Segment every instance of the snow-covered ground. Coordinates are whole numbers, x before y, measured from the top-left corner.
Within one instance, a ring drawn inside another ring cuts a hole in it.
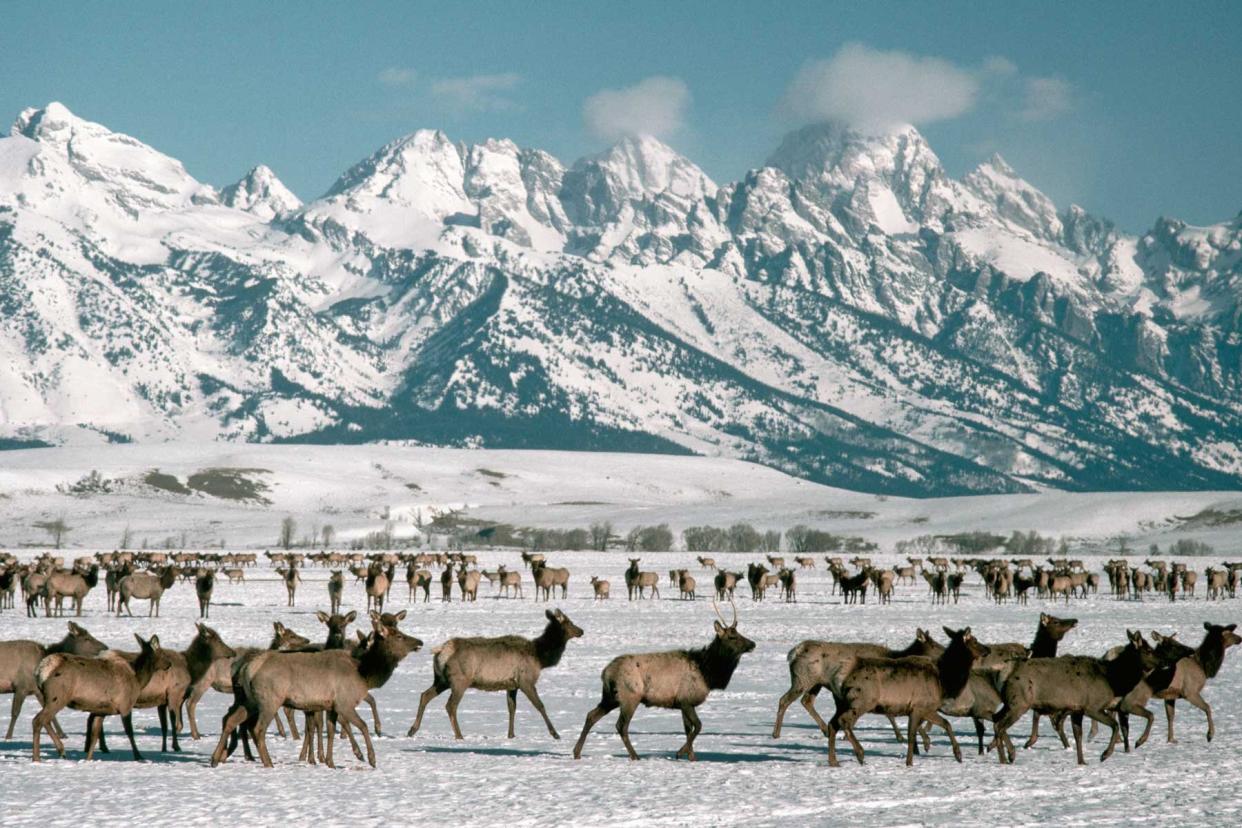
[[[930,499],[886,498],[822,486],[762,466],[729,459],[662,455],[454,449],[376,445],[334,446],[207,443],[195,446],[171,444],[70,447],[0,452],[0,548],[48,543],[48,535],[33,524],[62,517],[71,528],[65,543],[72,548],[113,548],[128,526],[132,546],[158,546],[184,532],[186,547],[267,548],[275,543],[284,516],[296,519],[299,539],[315,526],[333,525],[340,545],[390,524],[397,538],[409,538],[437,515],[458,510],[464,517],[507,522],[517,526],[584,527],[595,521],[610,521],[621,534],[636,525],[668,524],[674,529],[748,521],[758,528],[783,530],[800,523],[844,534],[865,536],[889,550],[897,541],[919,535],[988,530],[1004,533],[1034,530],[1099,548],[1125,534],[1134,550],[1186,536],[1202,540],[1225,552],[1242,544],[1242,492],[1043,493]],[[185,487],[192,475],[214,469],[234,470],[259,486],[263,501],[227,499],[196,491],[181,495],[139,484],[154,469]],[[72,486],[93,471],[109,482],[109,494],[71,495],[56,490]],[[1235,513],[1233,522],[1216,525],[1184,520],[1208,509]]]
[[[714,616],[707,600],[681,601],[662,582],[663,600],[628,603],[621,585],[623,554],[561,553],[550,557],[573,572],[568,600],[555,601],[586,633],[570,643],[562,664],[545,672],[539,690],[563,739],[554,742],[525,701],[520,702],[516,740],[506,740],[504,694],[469,692],[459,710],[465,741],[453,741],[442,697],[432,704],[417,738],[405,738],[420,693],[430,682],[430,649],[451,635],[540,632],[545,605],[528,600],[500,600],[484,585],[478,603],[412,605],[403,627],[426,642],[377,694],[384,726],[375,772],[338,751],[343,770],[299,766],[293,744],[273,738],[273,771],[237,760],[213,771],[207,764],[226,699],[210,692],[198,711],[206,736],[177,755],[161,755],[155,711],[135,714],[148,764],[130,763],[119,727],[110,727],[111,756],[81,763],[84,715],[64,712],[71,758],[30,763],[29,726],[35,703],[28,701],[15,741],[0,744],[0,808],[5,824],[159,823],[216,824],[241,818],[256,824],[456,823],[521,825],[776,824],[1105,824],[1139,820],[1197,825],[1236,824],[1242,816],[1233,781],[1242,762],[1242,660],[1233,652],[1205,694],[1216,710],[1217,738],[1208,745],[1202,714],[1179,704],[1178,745],[1166,744],[1162,710],[1148,745],[1100,764],[1101,738],[1090,745],[1088,766],[1079,768],[1046,727],[1041,743],[1007,767],[975,754],[969,721],[957,723],[965,762],[954,764],[944,736],[910,769],[882,719],[871,716],[860,730],[869,762],[860,768],[846,751],[841,768],[828,768],[824,740],[798,704],[791,707],[782,739],[770,738],[776,700],[788,685],[785,654],[808,636],[908,644],[916,627],[971,626],[982,640],[1030,642],[1040,610],[1079,618],[1062,652],[1097,654],[1123,641],[1125,628],[1176,630],[1190,643],[1199,642],[1203,621],[1232,622],[1240,617],[1238,602],[1177,601],[1117,602],[1103,595],[1064,605],[997,606],[984,600],[974,575],[960,605],[932,608],[921,586],[902,587],[892,605],[847,607],[830,594],[823,570],[801,574],[799,603],[738,601],[741,631],[759,645],[744,658],[728,690],[714,694],[700,711],[704,726],[696,765],[671,759],[683,738],[678,714],[640,709],[631,731],[644,762],[628,763],[610,717],[596,728],[579,763],[569,756],[585,715],[598,699],[600,670],[617,653],[704,644]],[[244,585],[219,584],[211,623],[229,643],[264,645],[277,619],[318,641],[324,630],[312,613],[326,606],[325,570],[309,569],[295,609],[286,608],[284,590],[266,567],[258,567]],[[165,646],[187,646],[197,612],[192,587],[178,583],[165,598],[161,619],[109,617],[102,588],[89,594],[83,624],[110,645],[133,647],[132,632],[158,632]],[[3,638],[58,639],[66,622],[7,611],[0,617]],[[609,577],[620,596],[605,604],[590,600],[589,575]],[[693,562],[686,552],[647,556],[644,565],[661,571]],[[515,553],[481,552],[482,566],[518,562]],[[361,585],[348,585],[345,606],[362,610],[366,602]],[[407,608],[404,583],[394,588],[389,608]],[[731,568],[743,566],[746,556],[721,556]]]

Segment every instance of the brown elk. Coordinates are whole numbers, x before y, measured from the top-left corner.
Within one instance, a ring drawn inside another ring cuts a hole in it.
[[[1205,571],[1205,583],[1208,600],[1218,600],[1224,598],[1228,582],[1228,573],[1223,569],[1216,569],[1209,566]]]
[[[162,594],[175,583],[177,571],[174,567],[165,567],[158,576],[152,572],[138,572],[127,575],[118,582],[117,607],[117,614],[120,615],[122,611],[131,616],[130,603],[131,598],[149,600],[149,616],[158,617]]]
[[[593,576],[589,579],[593,589],[595,600],[607,600],[610,596],[610,581],[600,579],[596,576]]]
[[[442,602],[451,602],[453,580],[453,563],[447,563],[440,577],[442,596]]]
[[[752,595],[752,601],[764,600],[767,587],[767,567],[759,564],[752,563],[748,565],[746,577],[751,589]]]
[[[532,568],[534,563],[539,562],[543,562],[545,558],[544,554],[537,553],[521,552],[521,558],[525,567],[529,569]]]
[[[374,750],[367,726],[355,709],[370,690],[383,685],[406,656],[422,647],[421,641],[381,622],[378,613],[372,613],[373,634],[365,652],[356,660],[346,650],[325,650],[317,652],[262,652],[240,665],[233,686],[240,691],[241,705],[235,704],[226,716],[220,740],[210,762],[214,768],[224,759],[230,734],[238,727],[246,727],[255,740],[258,753],[265,767],[273,766],[266,744],[266,727],[283,706],[307,712],[326,712],[328,717],[328,745],[326,763],[333,768],[333,748],[337,721],[342,720],[361,731],[366,745],[366,759],[373,768],[376,764]],[[352,730],[346,729],[346,734],[355,748]]]
[[[650,588],[653,598],[659,598],[658,582],[659,578],[655,572],[644,572],[639,570],[640,558],[631,558],[625,574],[625,578],[629,600],[633,600],[636,592],[640,601],[644,596],[644,590]]]
[[[696,581],[693,577],[689,575],[688,570],[679,570],[678,586],[680,597],[684,600],[695,600],[696,596]]]
[[[408,599],[411,603],[415,603],[417,599],[417,590],[422,589],[425,604],[430,602],[430,591],[432,583],[432,574],[428,569],[419,568],[417,564],[411,563],[407,570],[407,582],[409,590],[409,595]]]
[[[794,562],[802,569],[815,569],[816,567],[815,561],[813,557],[795,557]]]
[[[282,579],[287,592],[287,606],[291,607],[295,606],[295,598],[297,586],[302,581],[298,568],[292,564],[287,568],[279,567],[275,570],[277,575]]]
[[[772,738],[779,738],[787,708],[798,698],[826,737],[829,726],[815,708],[814,702],[820,691],[827,688],[834,697],[841,694],[844,680],[861,658],[901,658],[909,656],[925,656],[938,657],[944,648],[936,642],[923,629],[918,629],[911,645],[902,650],[891,650],[881,645],[866,643],[807,640],[792,648],[787,655],[791,686],[779,700]],[[889,721],[898,739],[903,738],[894,718],[890,716]]]
[[[717,601],[732,600],[734,595],[737,583],[744,577],[742,572],[732,572],[721,570],[714,576],[714,584]]]
[[[235,655],[225,658],[213,659],[204,667],[202,650],[195,648],[194,641],[186,652],[187,668],[190,674],[190,685],[187,691],[185,708],[192,739],[198,740],[200,736],[196,720],[197,705],[209,688],[221,693],[233,694],[232,673],[235,665],[263,651],[261,648],[249,647],[230,648]],[[272,650],[296,650],[309,646],[311,642],[306,638],[286,627],[280,622],[273,622],[273,637],[268,648]],[[200,625],[199,632],[208,638],[220,639],[215,631]],[[280,732],[284,734],[284,727],[278,718],[276,723]],[[210,631],[209,637],[202,631]]]
[[[516,591],[518,598],[524,597],[523,591],[522,580],[520,573],[509,571],[502,565],[498,570],[501,594],[506,596],[510,596],[512,591]]]
[[[797,598],[796,578],[796,574],[793,569],[783,568],[779,571],[778,575],[782,596],[786,602],[796,602]]]
[[[477,570],[470,570],[462,568],[457,578],[462,601],[477,601],[478,588],[482,578],[481,573]]]
[[[85,596],[99,581],[99,566],[93,563],[85,572],[73,571],[55,571],[49,574],[43,586],[43,597],[47,616],[51,617],[54,602],[57,615],[64,615],[63,601],[67,597],[72,599],[75,616],[80,617]]]
[[[700,556],[696,558],[698,562],[703,568],[715,571],[717,568],[717,564],[715,558]]]
[[[1028,710],[1032,709],[1046,715],[1069,714],[1072,722],[1078,763],[1085,764],[1082,751],[1082,724],[1084,715],[1110,727],[1111,739],[1100,761],[1112,755],[1120,735],[1120,726],[1112,711],[1117,699],[1123,698],[1158,664],[1155,652],[1138,631],[1127,631],[1128,644],[1117,658],[1110,660],[1081,656],[1062,656],[1054,658],[1033,658],[1017,664],[1002,689],[1003,708],[997,715],[995,727],[998,758],[1003,763],[1012,763],[1016,755],[1007,730]]]
[[[327,589],[329,597],[330,607],[330,611],[333,615],[339,613],[340,607],[343,599],[344,585],[344,573],[338,570],[331,573],[327,582]]]
[[[558,586],[561,591],[561,598],[565,599],[567,595],[567,590],[570,573],[569,569],[548,567],[544,560],[532,562],[531,568],[537,601],[542,593],[544,600],[551,600],[553,593]]]
[[[365,590],[367,597],[367,610],[382,611],[385,598],[389,588],[390,581],[383,567],[378,561],[370,565],[365,583]]]
[[[43,701],[35,679],[36,668],[44,657],[59,653],[89,657],[97,656],[108,648],[87,631],[73,622],[68,622],[68,634],[60,641],[53,644],[44,645],[28,640],[14,640],[0,642],[0,693],[13,693],[10,722],[5,737],[6,741],[11,739],[24,702],[27,697],[33,695],[42,707]],[[51,724],[60,736],[64,736],[59,724],[53,717]]]
[[[1236,624],[1220,626],[1204,622],[1206,633],[1203,640],[1192,656],[1182,658],[1177,662],[1174,675],[1166,688],[1154,694],[1158,698],[1164,700],[1168,727],[1168,742],[1175,743],[1173,723],[1176,699],[1183,699],[1204,712],[1207,719],[1207,741],[1212,741],[1214,730],[1211,707],[1201,695],[1208,679],[1214,678],[1222,665],[1227,649],[1242,642],[1242,638],[1236,634]]]
[[[245,582],[245,569],[238,567],[234,567],[221,570],[224,575],[228,578],[230,584],[237,584]]]
[[[100,657],[88,657],[58,653],[44,657],[36,670],[36,685],[44,700],[44,707],[33,719],[32,761],[39,762],[41,734],[46,730],[61,758],[65,755],[63,741],[50,724],[58,712],[66,707],[89,713],[87,729],[87,760],[93,756],[94,743],[102,732],[103,718],[107,715],[120,715],[132,750],[134,761],[142,761],[133,733],[132,712],[141,691],[156,670],[160,647],[157,635],[145,640],[135,634],[141,650],[132,664],[116,654],[106,653]]]
[[[844,597],[844,604],[860,603],[865,604],[868,585],[870,581],[870,569],[864,569],[852,576],[840,576],[838,583]]]
[[[613,710],[620,708],[617,730],[631,760],[639,758],[629,738],[629,726],[638,705],[681,710],[687,742],[675,754],[695,761],[693,742],[703,727],[696,711],[712,691],[726,689],[743,655],[753,650],[756,643],[737,632],[737,607],[733,607],[733,622],[726,625],[716,606],[718,620],[714,622],[715,638],[704,648],[619,656],[611,661],[602,672],[602,698],[598,705],[587,714],[583,729],[574,749],[574,758],[579,760],[588,735],[598,721]]]
[[[943,627],[951,642],[936,660],[916,656],[893,659],[860,659],[843,681],[841,694],[836,696],[837,710],[828,726],[829,764],[838,766],[835,749],[836,733],[841,730],[852,745],[857,762],[864,764],[864,752],[852,728],[860,716],[875,711],[891,716],[908,715],[906,765],[912,765],[919,725],[925,720],[942,727],[949,737],[955,759],[961,763],[961,751],[951,727],[938,710],[945,699],[957,696],[968,682],[973,662],[988,654],[988,648],[975,639],[969,627],[959,630]]]
[[[574,624],[560,609],[546,611],[547,624],[541,635],[533,640],[515,635],[485,638],[452,638],[433,651],[433,684],[421,695],[416,718],[406,734],[412,738],[419,730],[427,704],[446,690],[451,690],[446,709],[456,739],[463,739],[457,718],[458,706],[467,689],[507,692],[509,719],[508,737],[513,739],[517,694],[520,690],[542,717],[553,739],[559,737],[537,692],[536,685],[543,670],[558,665],[569,641],[583,635],[583,630]]]
[[[157,708],[161,732],[161,752],[168,751],[168,737],[171,729],[173,751],[180,752],[178,734],[181,728],[181,711],[191,683],[191,677],[184,653],[162,647],[157,657],[154,670],[149,679],[141,688],[137,698],[133,704],[133,709]],[[143,653],[116,651],[110,655],[118,656],[133,665]],[[101,752],[109,753],[102,725],[95,737]],[[91,734],[88,727],[88,738],[86,750],[90,751]]]
[[[195,584],[196,595],[200,606],[200,618],[209,619],[210,605],[214,589],[216,573],[211,569],[200,570],[196,577]]]

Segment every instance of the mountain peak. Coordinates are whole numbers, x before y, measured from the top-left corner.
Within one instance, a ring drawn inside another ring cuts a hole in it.
[[[225,205],[250,212],[266,221],[281,213],[293,211],[301,207],[301,201],[284,185],[270,168],[265,165],[257,165],[237,182],[224,188],[219,195]]]
[[[906,125],[884,133],[867,133],[838,122],[824,122],[807,126],[787,134],[765,164],[781,170],[794,180],[818,180],[826,183],[850,186],[860,177],[874,177],[887,178],[915,166],[937,171],[941,168],[940,161],[919,132],[912,126]]]
[[[575,172],[593,168],[601,172],[634,196],[639,197],[645,194],[666,193],[683,198],[698,199],[715,192],[716,184],[694,163],[660,140],[650,135],[625,136],[610,148],[595,156],[582,159],[574,165]]]
[[[53,134],[63,127],[81,122],[64,104],[54,101],[41,108],[33,107],[25,109],[19,114],[10,131],[14,135],[20,135],[35,140],[46,134]]]

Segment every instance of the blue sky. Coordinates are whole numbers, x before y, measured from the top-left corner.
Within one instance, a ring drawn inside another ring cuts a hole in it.
[[[193,175],[216,185],[228,184],[256,163],[267,163],[304,199],[322,193],[340,172],[387,141],[421,127],[437,127],[466,142],[494,136],[545,149],[567,161],[605,147],[612,136],[630,129],[651,129],[723,183],[760,164],[787,130],[821,116],[913,119],[955,176],[995,151],[1063,206],[1073,200],[1131,230],[1143,230],[1161,213],[1200,223],[1226,220],[1242,208],[1242,3],[865,3],[490,3],[58,4],[6,3],[0,32],[0,116],[13,117],[24,107],[59,99],[77,113],[139,138],[184,161]]]

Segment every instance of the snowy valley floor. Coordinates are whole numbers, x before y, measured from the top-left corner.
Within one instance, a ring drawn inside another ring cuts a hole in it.
[[[578,763],[569,756],[585,714],[598,701],[600,669],[618,653],[706,644],[714,617],[708,600],[678,601],[662,583],[663,601],[592,603],[587,580],[592,573],[607,577],[621,590],[622,554],[566,553],[551,556],[573,572],[569,599],[554,602],[585,630],[558,667],[545,671],[539,690],[563,739],[551,740],[526,701],[519,701],[517,739],[506,740],[504,694],[468,692],[459,713],[466,740],[453,741],[441,697],[434,702],[416,739],[405,738],[420,693],[430,682],[430,649],[451,635],[540,632],[545,605],[528,600],[498,600],[485,584],[477,604],[414,604],[403,627],[426,641],[377,695],[384,725],[375,772],[339,750],[340,770],[300,766],[293,744],[273,737],[273,771],[238,760],[213,771],[207,764],[226,698],[209,692],[198,712],[207,735],[177,755],[161,755],[155,711],[134,714],[147,764],[129,762],[118,722],[110,721],[111,756],[88,763],[80,761],[84,714],[63,712],[71,758],[31,764],[29,734],[36,703],[28,700],[15,741],[0,744],[0,811],[5,825],[158,824],[338,824],[425,823],[530,825],[1115,824],[1229,825],[1242,821],[1235,780],[1242,765],[1242,655],[1234,651],[1206,692],[1217,717],[1217,738],[1208,745],[1203,715],[1179,704],[1176,745],[1166,744],[1162,709],[1148,745],[1099,764],[1102,736],[1089,745],[1089,765],[1079,768],[1046,726],[1040,743],[1007,768],[975,753],[969,720],[956,722],[966,761],[956,765],[943,736],[909,769],[882,718],[868,716],[860,730],[869,762],[860,768],[846,750],[841,768],[828,768],[824,740],[797,703],[790,709],[782,739],[770,738],[776,699],[787,687],[786,651],[808,636],[908,644],[916,628],[970,625],[983,641],[1030,641],[1040,610],[1080,618],[1061,651],[1096,655],[1123,640],[1125,628],[1179,630],[1187,642],[1198,643],[1203,621],[1232,622],[1242,617],[1238,601],[1119,602],[1102,595],[1064,605],[997,606],[984,601],[974,575],[960,605],[932,608],[922,585],[901,587],[893,604],[846,607],[830,594],[823,570],[801,576],[799,603],[738,601],[741,630],[759,645],[743,660],[728,691],[715,693],[700,711],[704,726],[696,765],[671,759],[683,739],[679,714],[640,709],[631,730],[643,762],[626,761],[611,715],[598,725]],[[325,570],[309,569],[295,608],[286,608],[284,590],[266,566],[257,568],[245,585],[218,584],[211,622],[229,643],[265,645],[275,619],[318,641],[323,634],[313,611],[326,606]],[[107,616],[102,586],[89,595],[83,624],[111,646],[133,647],[132,632],[158,632],[165,646],[186,646],[197,614],[192,586],[178,583],[165,598],[160,620]],[[7,611],[0,615],[0,636],[58,640],[66,622]],[[690,562],[691,555],[648,555],[643,566],[663,571]],[[361,610],[365,604],[362,585],[348,585],[345,605]],[[514,553],[481,553],[482,566],[516,562]],[[407,608],[404,583],[394,586],[390,608]],[[718,556],[739,567],[745,556]]]

